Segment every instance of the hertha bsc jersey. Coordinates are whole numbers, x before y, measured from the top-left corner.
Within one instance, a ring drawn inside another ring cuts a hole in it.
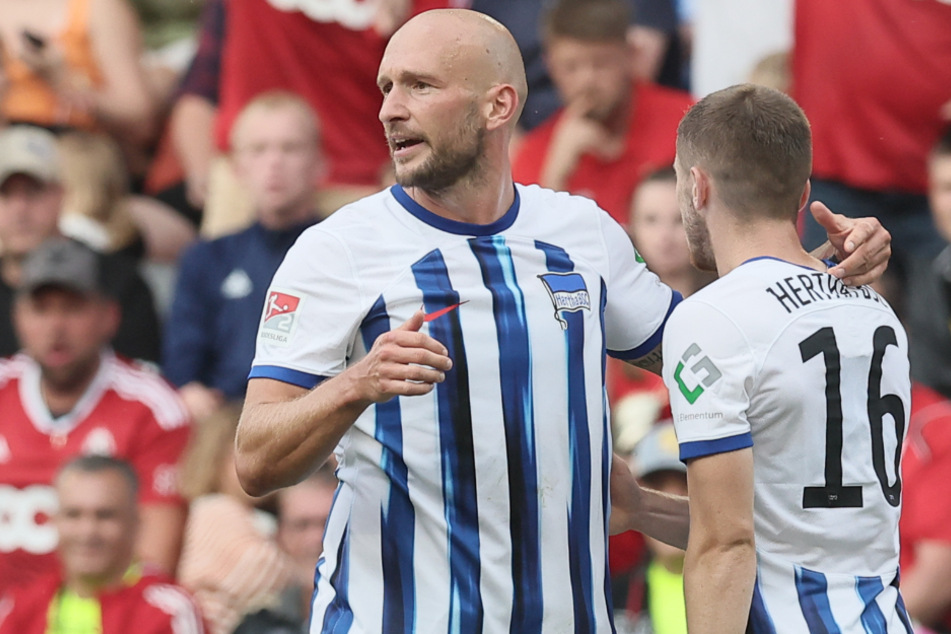
[[[868,287],[848,288],[831,275],[770,258],[757,258],[747,262],[681,304],[673,314],[664,335],[664,378],[670,391],[673,414],[683,461],[752,446],[754,465],[754,522],[758,569],[751,618],[753,632],[905,632],[909,624],[898,590],[898,523],[901,505],[900,456],[911,402],[906,334],[888,304]]]
[[[611,630],[605,550],[611,444],[603,385],[605,350],[624,358],[639,358],[659,345],[666,317],[679,298],[640,262],[625,232],[591,201],[531,186],[517,186],[515,202],[503,217],[489,226],[447,220],[423,209],[398,186],[344,208],[302,235],[275,276],[262,317],[252,377],[267,377],[309,388],[360,360],[378,336],[400,325],[422,307],[427,315],[423,330],[446,346],[455,365],[429,395],[396,398],[365,410],[337,447],[339,487],[327,528],[312,617],[312,632],[602,632]]]

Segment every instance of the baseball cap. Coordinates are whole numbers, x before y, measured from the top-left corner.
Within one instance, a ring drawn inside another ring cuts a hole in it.
[[[13,174],[26,174],[44,183],[60,182],[60,163],[56,136],[47,130],[28,125],[15,125],[0,131],[0,186]]]
[[[633,456],[632,464],[635,477],[641,478],[653,473],[661,471],[671,471],[686,472],[686,467],[679,457],[679,446],[674,427],[673,422],[659,422],[650,429],[643,439],[638,442],[633,451]]]
[[[72,290],[86,295],[105,291],[100,276],[99,256],[92,250],[78,242],[65,238],[54,238],[44,242],[28,254],[23,263],[18,293],[30,294],[42,287],[55,286]]]

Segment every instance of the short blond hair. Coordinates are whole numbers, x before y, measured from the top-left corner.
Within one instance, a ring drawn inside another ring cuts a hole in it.
[[[318,117],[309,103],[296,93],[279,90],[275,90],[259,94],[246,104],[239,113],[232,124],[229,136],[229,143],[231,150],[235,149],[241,130],[247,125],[247,121],[255,114],[261,112],[271,112],[279,110],[289,110],[298,112],[305,123],[305,128],[302,132],[302,136],[306,133],[316,146],[320,139],[320,125]]]

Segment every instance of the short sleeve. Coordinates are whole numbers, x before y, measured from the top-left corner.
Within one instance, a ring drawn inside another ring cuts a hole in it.
[[[623,228],[606,213],[601,212],[602,230],[609,261],[605,315],[605,334],[607,350],[611,356],[625,360],[637,359],[649,353],[661,344],[664,326],[672,310],[682,299],[679,293],[675,292],[650,271],[639,256]]]
[[[681,460],[732,451],[752,446],[751,428],[747,416],[755,370],[754,357],[745,338],[735,324],[710,304],[689,299],[679,305],[668,322],[663,339],[663,377],[669,391],[672,413],[680,447]]]
[[[249,378],[269,378],[311,389],[325,379],[339,374],[345,367],[361,317],[362,294],[355,275],[353,259],[348,248],[338,239],[317,226],[305,232],[291,248],[277,271],[267,292],[256,340],[256,352]]]

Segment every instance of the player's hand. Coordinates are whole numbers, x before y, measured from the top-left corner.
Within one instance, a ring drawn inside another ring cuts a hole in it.
[[[632,529],[635,525],[637,516],[642,512],[643,492],[625,460],[614,453],[612,463],[610,477],[611,511],[609,529],[611,535],[621,533]]]
[[[366,357],[354,366],[361,389],[363,398],[372,402],[383,402],[395,396],[421,395],[430,392],[436,384],[445,380],[445,373],[451,369],[452,362],[445,347],[435,339],[419,331],[424,322],[424,313],[420,309],[412,317],[397,328],[378,337]]]
[[[870,283],[879,279],[886,270],[891,253],[891,235],[877,219],[871,217],[854,219],[834,213],[823,203],[817,201],[810,204],[810,210],[817,222],[827,231],[829,242],[818,249],[813,255],[822,259],[836,255],[841,262],[828,271],[833,275],[848,285],[857,286]]]

